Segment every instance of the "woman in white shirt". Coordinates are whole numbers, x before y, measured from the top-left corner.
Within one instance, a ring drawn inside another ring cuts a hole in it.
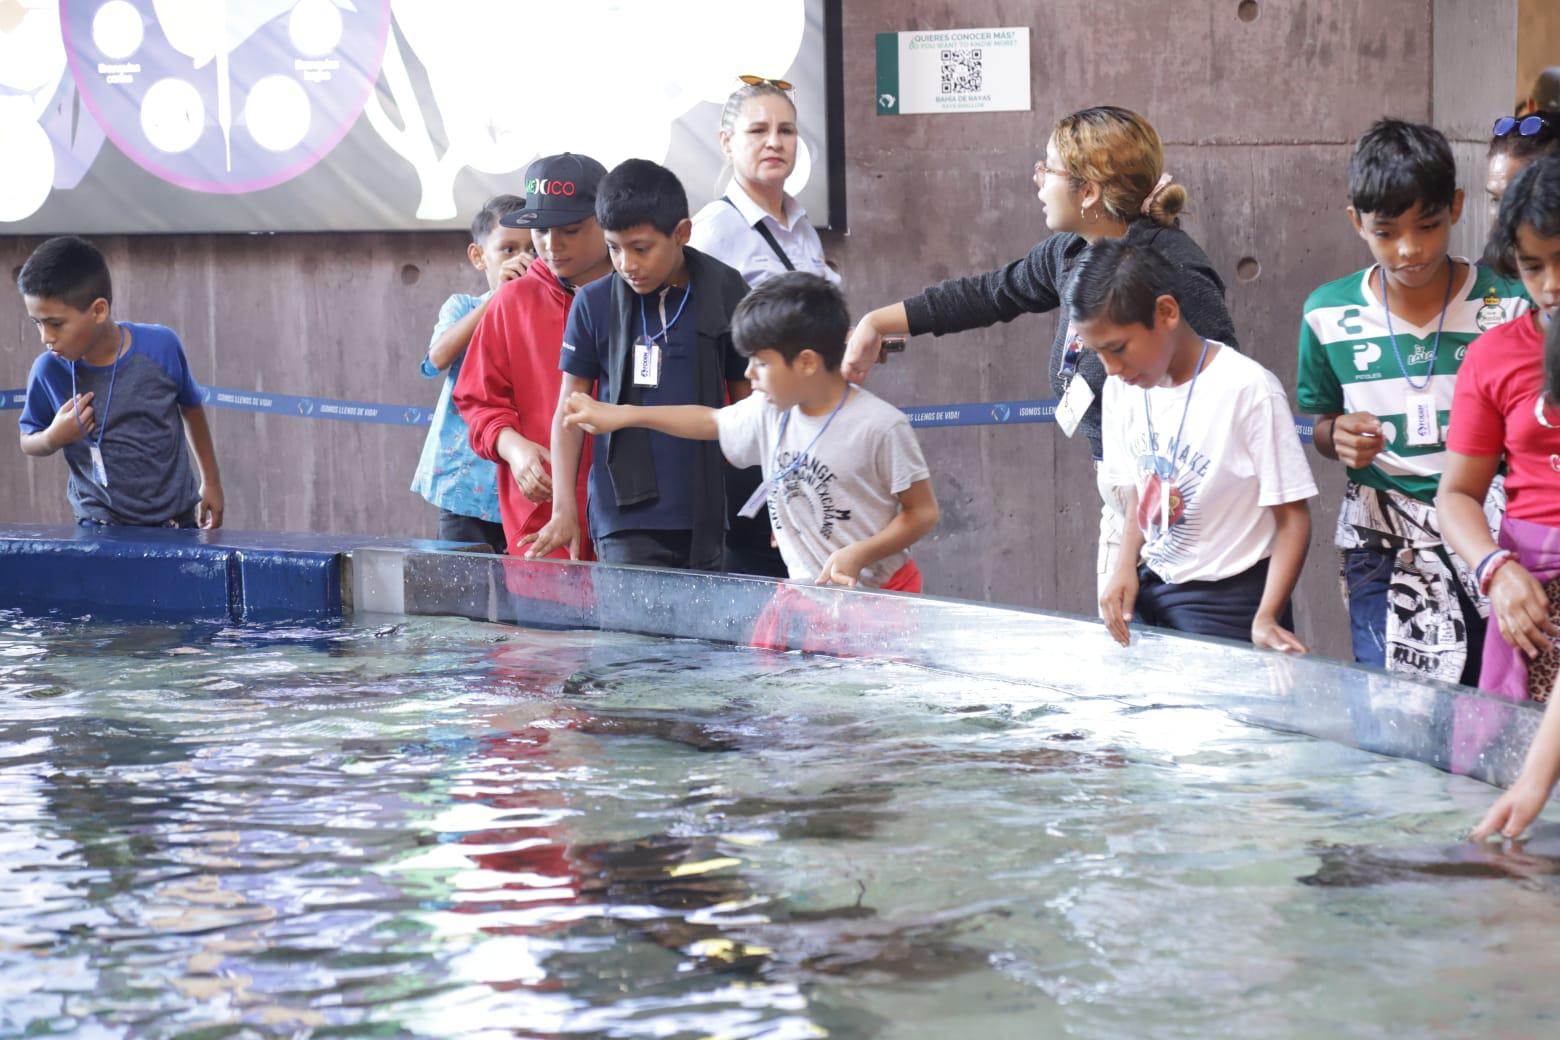
[[[722,111],[719,140],[733,175],[724,196],[710,203],[694,216],[690,246],[738,269],[752,286],[771,276],[791,269],[819,275],[838,285],[839,275],[826,265],[821,242],[799,202],[785,191],[785,183],[795,169],[798,151],[797,114],[786,82],[745,75],[743,86],[731,94]]]

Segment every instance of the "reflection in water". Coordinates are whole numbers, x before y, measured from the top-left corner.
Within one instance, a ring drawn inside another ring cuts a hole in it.
[[[938,676],[889,665],[755,654],[692,643],[578,633],[524,633],[423,619],[356,626],[110,628],[0,618],[0,1034],[163,1035],[338,1034],[591,1037],[1214,1035],[1265,993],[1281,1011],[1271,1035],[1339,1035],[1331,1010],[1362,1020],[1427,957],[1411,945],[1440,914],[1451,937],[1484,921],[1532,920],[1533,884],[1559,850],[1531,843],[1526,885],[1462,885],[1457,901],[1414,899],[1468,813],[1451,798],[1466,782],[1316,742],[1259,732],[1198,709],[1123,710],[1115,701]],[[1524,1003],[1509,994],[1483,1020],[1520,1034]],[[1403,910],[1345,909],[1384,890]],[[1478,995],[1440,979],[1436,990],[1471,1005]]]

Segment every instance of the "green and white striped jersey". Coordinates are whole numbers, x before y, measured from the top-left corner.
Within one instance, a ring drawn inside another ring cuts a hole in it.
[[[1385,448],[1365,469],[1347,469],[1349,479],[1365,486],[1394,491],[1428,502],[1432,501],[1445,460],[1444,437],[1452,403],[1456,376],[1470,343],[1482,333],[1529,310],[1530,304],[1520,283],[1460,259],[1461,282],[1453,290],[1436,350],[1437,319],[1416,327],[1394,312],[1389,336],[1386,312],[1372,287],[1375,266],[1318,287],[1306,300],[1300,333],[1297,397],[1301,411],[1319,415],[1362,412],[1375,414],[1383,424]],[[1409,445],[1406,417],[1410,395],[1432,394],[1438,415],[1440,436],[1436,444]]]

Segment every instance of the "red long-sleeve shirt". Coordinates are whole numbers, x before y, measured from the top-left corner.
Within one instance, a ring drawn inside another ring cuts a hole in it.
[[[533,503],[522,494],[508,466],[497,452],[500,433],[507,428],[546,448],[550,448],[551,427],[562,381],[558,360],[572,297],[543,261],[534,261],[522,277],[501,285],[491,298],[469,344],[453,394],[454,403],[469,427],[469,440],[474,453],[500,465],[499,504],[509,551],[516,553],[518,538],[540,530],[550,520],[551,503]],[[585,524],[587,478],[590,468],[590,438],[583,443],[575,493],[581,525]],[[587,536],[582,557],[591,559]],[[555,487],[554,494],[565,493],[564,488]],[[553,555],[567,557],[566,549]]]

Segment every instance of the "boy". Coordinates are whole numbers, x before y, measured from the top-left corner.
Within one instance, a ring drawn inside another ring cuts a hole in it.
[[[771,277],[749,293],[732,316],[732,334],[736,350],[749,359],[747,373],[757,393],[719,409],[697,406],[641,407],[607,404],[576,392],[567,403],[566,425],[599,434],[640,426],[677,437],[717,442],[733,466],[762,466],[763,481],[744,511],[751,515],[767,500],[771,521],[791,579],[846,586],[921,592],[921,576],[906,550],[936,526],[938,510],[926,463],[905,414],[846,380],[840,369],[850,322],[843,296],[825,278],[795,271]]]
[[[210,430],[196,385],[177,334],[161,325],[115,321],[111,316],[112,288],[106,260],[94,246],[77,236],[63,236],[44,241],[23,265],[17,282],[27,311],[47,349],[32,365],[20,420],[22,452],[39,458],[64,450],[69,472],[67,495],[80,526],[116,525],[217,529],[223,522],[224,496]],[[186,450],[186,436],[198,467],[198,483]]]
[[[552,423],[562,377],[558,368],[558,350],[576,288],[612,273],[606,245],[594,208],[597,188],[606,171],[598,161],[585,156],[566,153],[537,159],[527,168],[525,205],[501,217],[504,227],[526,229],[538,256],[523,276],[504,284],[494,293],[474,332],[464,366],[455,384],[454,401],[468,424],[471,450],[499,466],[499,503],[506,545],[514,552],[550,520],[553,488],[548,471]],[[585,472],[575,483],[575,511],[585,507]]]
[[[485,544],[502,553],[506,548],[499,504],[498,473],[491,461],[474,455],[468,443],[468,427],[452,397],[472,335],[497,287],[522,276],[532,258],[530,232],[500,225],[501,218],[522,208],[526,200],[506,193],[489,199],[471,222],[472,243],[467,246],[468,260],[487,279],[488,291],[480,297],[458,292],[450,296],[442,307],[420,370],[424,378],[444,378],[411,488],[440,510],[437,537],[442,540]]]
[[[1301,410],[1317,414],[1313,443],[1323,457],[1345,463],[1349,477],[1334,537],[1341,554],[1341,586],[1349,614],[1356,662],[1472,686],[1477,680],[1487,608],[1466,565],[1443,546],[1434,498],[1445,457],[1444,440],[1457,372],[1472,339],[1527,309],[1520,285],[1447,252],[1449,235],[1463,208],[1452,152],[1444,136],[1431,127],[1383,118],[1359,139],[1349,166],[1350,219],[1376,261],[1370,267],[1318,288],[1306,301],[1299,339],[1298,399]],[[1495,523],[1503,506],[1504,493],[1495,488],[1486,507]]]
[[[744,361],[731,346],[730,317],[748,287],[738,271],[687,246],[691,230],[686,192],[672,171],[647,160],[629,159],[612,170],[598,185],[595,208],[616,274],[581,288],[569,313],[560,362],[564,377],[552,424],[552,471],[555,484],[573,485],[580,467],[582,433],[563,422],[570,395],[597,389],[597,397],[615,404],[718,407],[748,394]],[[724,553],[725,495],[720,448],[641,429],[626,429],[596,437],[589,473],[589,534],[603,562],[718,571]],[[571,496],[554,496],[552,519],[529,542],[528,559],[543,556],[565,546],[577,557],[581,539],[578,512]]]
[[[1198,334],[1187,322],[1179,304],[1176,267],[1155,249],[1118,238],[1098,241],[1080,256],[1067,289],[1069,318],[1082,345],[1097,354],[1109,376],[1104,386],[1101,482],[1126,504],[1121,553],[1100,597],[1100,614],[1114,638],[1127,646],[1130,620],[1190,633],[1227,638],[1281,651],[1306,652],[1294,633],[1288,603],[1304,561],[1310,535],[1309,499],[1317,494],[1281,385],[1273,374],[1252,359]]]

